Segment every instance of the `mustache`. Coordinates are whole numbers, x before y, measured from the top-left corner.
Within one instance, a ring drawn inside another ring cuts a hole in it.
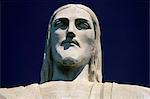
[[[63,41],[62,40],[61,46],[64,46],[64,44],[69,43],[73,43],[78,46],[80,47],[80,45],[77,40],[74,39],[70,40],[72,39],[67,39]]]

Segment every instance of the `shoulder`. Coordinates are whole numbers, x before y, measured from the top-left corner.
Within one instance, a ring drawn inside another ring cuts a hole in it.
[[[122,84],[112,83],[111,86],[112,84],[111,90],[111,95],[112,93],[111,97],[113,97],[110,99],[150,99],[150,88],[140,86],[136,85],[132,85]]]
[[[40,96],[41,98],[39,86],[38,84],[30,84],[32,85],[24,86],[26,87],[22,86],[10,88],[0,88],[0,99],[41,99]],[[36,98],[37,97],[39,98]]]

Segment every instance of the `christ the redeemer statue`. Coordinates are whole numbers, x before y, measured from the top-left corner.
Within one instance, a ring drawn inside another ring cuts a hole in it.
[[[129,85],[113,83],[107,83],[109,82],[102,83],[102,61],[101,46],[100,37],[101,33],[98,19],[94,12],[89,8],[83,5],[79,4],[69,4],[61,7],[56,10],[53,14],[50,20],[48,28],[48,33],[47,37],[43,63],[41,71],[41,84],[32,84],[27,86],[23,86],[12,88],[0,88],[0,99],[150,99],[150,88],[143,87],[135,85]]]

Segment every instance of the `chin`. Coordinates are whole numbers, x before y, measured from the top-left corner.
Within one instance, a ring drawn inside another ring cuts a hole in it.
[[[73,67],[71,68],[76,67],[78,67],[82,65],[82,66],[88,64],[89,62],[89,60],[91,56],[91,50],[90,52],[88,48],[76,48],[72,47],[66,50],[62,50],[64,49],[61,47],[55,47],[57,48],[52,51],[53,57],[53,58],[56,62],[64,67]]]
[[[77,67],[79,62],[77,59],[71,57],[67,57],[62,60],[62,65],[66,67]]]

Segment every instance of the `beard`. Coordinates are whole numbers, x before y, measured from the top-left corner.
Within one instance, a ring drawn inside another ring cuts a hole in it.
[[[79,61],[71,57],[67,57],[63,59],[62,64],[62,65],[67,66],[73,66],[77,64],[78,62]]]
[[[92,46],[88,44],[86,45],[85,46],[80,48],[80,47],[73,46],[67,49],[64,49],[62,46],[56,45],[53,47],[52,48],[52,58],[55,63],[62,67],[71,68],[79,67],[84,65],[88,64],[90,59],[92,55],[93,49],[92,51],[93,46]]]

